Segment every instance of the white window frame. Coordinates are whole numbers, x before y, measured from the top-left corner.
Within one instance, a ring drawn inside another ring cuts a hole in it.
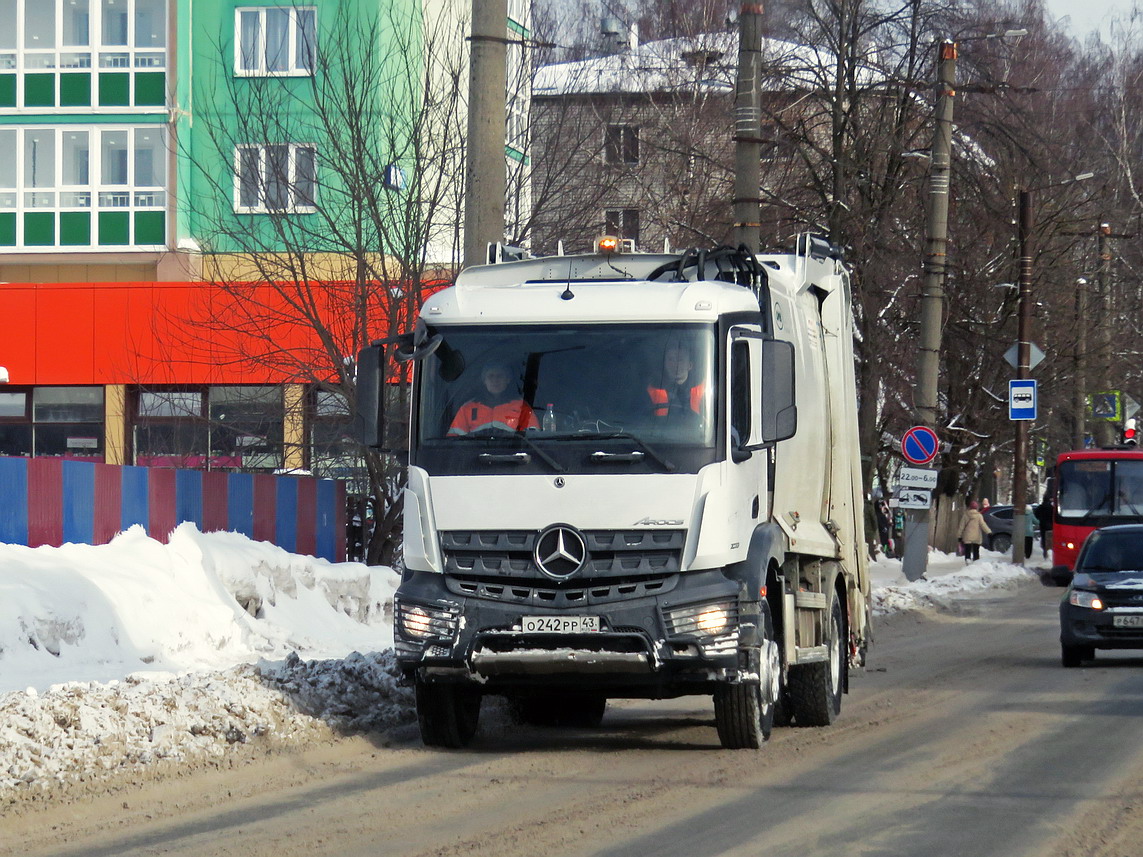
[[[137,136],[142,133],[158,133],[161,145],[155,150],[160,159],[159,170],[165,182],[169,182],[169,137],[165,127],[158,124],[111,125],[107,124],[77,125],[54,125],[0,126],[5,130],[15,131],[15,152],[9,154],[15,163],[15,187],[0,187],[0,211],[17,213],[17,244],[13,247],[4,247],[5,251],[33,252],[88,251],[123,252],[124,246],[136,248],[164,245],[99,245],[95,227],[99,212],[167,211],[167,185],[141,185],[136,183]],[[55,245],[26,245],[24,236],[23,215],[28,212],[58,213],[84,210],[91,213],[93,228],[91,245],[62,245],[57,234]],[[36,187],[27,184],[25,173],[25,139],[27,134],[48,131],[53,138],[52,182]],[[127,132],[127,182],[123,184],[103,184],[103,132]],[[65,134],[82,134],[88,137],[87,184],[64,184],[63,177],[64,138]]]
[[[313,30],[314,44],[310,46],[311,64],[316,64],[317,48],[317,6],[243,6],[235,9],[234,26],[234,74],[238,77],[308,77],[314,74],[313,68],[299,68],[297,46],[299,30],[299,12],[311,13],[314,21]],[[287,47],[288,57],[285,70],[271,71],[266,68],[266,15],[269,10],[282,10],[288,13]],[[243,13],[258,13],[258,44],[256,54],[256,68],[243,68],[242,21]]]
[[[307,214],[316,212],[317,182],[317,146],[311,143],[263,144],[241,144],[235,147],[234,156],[234,191],[233,202],[235,214]],[[266,204],[264,193],[266,185],[267,151],[270,147],[278,145],[288,146],[289,151],[289,175],[287,181],[289,203],[284,208],[271,208]],[[253,206],[243,205],[241,196],[242,190],[242,152],[256,149],[259,154],[259,203]],[[310,150],[314,153],[313,203],[299,204],[296,195],[296,189],[298,177],[298,162],[297,153],[302,150]]]

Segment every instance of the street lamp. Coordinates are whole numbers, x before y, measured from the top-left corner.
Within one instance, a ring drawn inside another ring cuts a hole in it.
[[[1027,380],[1030,376],[1031,348],[1031,313],[1033,304],[1031,295],[1032,265],[1031,239],[1033,226],[1032,190],[1024,188],[1019,191],[1018,218],[1019,270],[1019,288],[1017,358],[1017,380]],[[1026,528],[1028,420],[1020,419],[1016,421],[1013,480],[1013,519],[1012,560],[1014,564],[1021,565],[1026,558],[1024,554]],[[1044,189],[1085,181],[1095,176],[1094,172],[1085,172],[1059,182],[1040,186]]]

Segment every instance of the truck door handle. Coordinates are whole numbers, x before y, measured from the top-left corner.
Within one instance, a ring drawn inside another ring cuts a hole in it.
[[[639,462],[643,460],[645,456],[643,452],[637,451],[633,451],[629,453],[609,453],[602,451],[596,451],[589,456],[594,463],[614,463]]]
[[[531,460],[531,454],[524,452],[518,452],[513,454],[497,454],[483,453],[478,456],[478,460],[489,465],[496,464],[528,464]]]

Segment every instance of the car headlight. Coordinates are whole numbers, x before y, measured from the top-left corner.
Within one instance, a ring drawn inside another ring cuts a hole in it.
[[[1104,606],[1101,599],[1096,593],[1088,591],[1075,589],[1070,592],[1069,597],[1069,604],[1076,606],[1098,610],[1102,610]]]

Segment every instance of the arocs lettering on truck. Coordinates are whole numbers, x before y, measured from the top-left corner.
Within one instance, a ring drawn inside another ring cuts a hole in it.
[[[484,695],[505,695],[524,722],[599,724],[609,699],[712,695],[719,740],[727,748],[757,748],[767,739],[775,721],[826,726],[839,714],[850,667],[863,665],[870,634],[848,272],[827,242],[803,236],[795,252],[759,256],[728,248],[672,254],[606,253],[527,259],[470,268],[424,303],[415,331],[394,343],[379,343],[359,355],[359,405],[367,434],[376,435],[383,361],[395,352],[414,366],[408,480],[404,495],[404,575],[395,599],[395,645],[400,669],[415,686],[421,734],[428,745],[460,747],[472,740]]]

